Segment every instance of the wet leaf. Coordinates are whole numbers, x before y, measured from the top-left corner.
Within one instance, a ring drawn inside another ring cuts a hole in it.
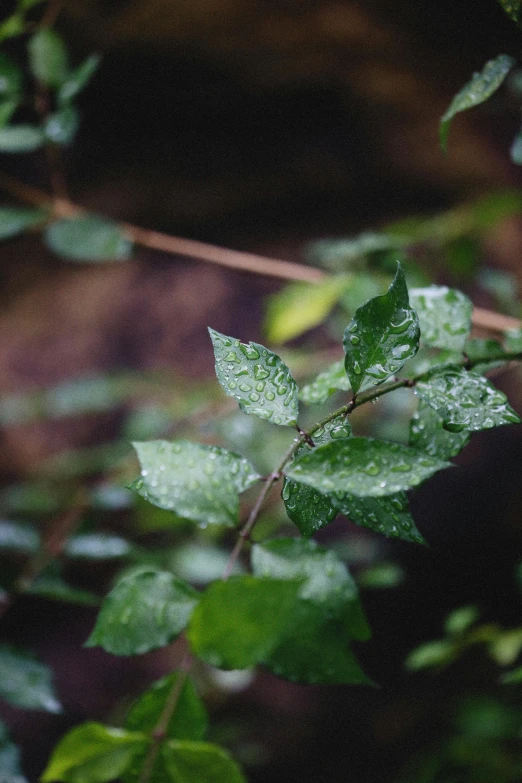
[[[520,423],[520,419],[508,403],[505,395],[497,389],[486,379],[478,374],[454,367],[432,372],[417,384],[418,395],[427,403],[436,410],[443,423],[443,427],[451,432],[476,431],[487,429],[506,424]]]
[[[46,243],[50,249],[59,255],[69,260],[81,262],[97,262],[125,260],[131,257],[132,243],[115,222],[93,215],[85,215],[79,217],[62,219],[53,223],[46,229],[44,237]],[[0,133],[0,148],[1,146],[1,131]]]
[[[87,647],[100,646],[107,651],[115,655],[137,655],[165,646],[174,640],[185,628],[198,601],[198,593],[189,585],[175,577],[172,573],[145,567],[135,572],[123,576],[105,598],[94,629],[86,643]]]
[[[282,343],[292,339],[323,322],[342,295],[350,281],[350,277],[340,276],[326,277],[316,283],[295,282],[286,286],[279,292],[270,296],[268,300],[264,329],[269,342]]]
[[[237,765],[227,752],[218,746],[208,743],[171,740],[162,747],[163,760],[168,774],[168,783],[211,783],[247,783]]]
[[[67,53],[64,42],[56,31],[48,27],[39,29],[29,40],[28,45],[29,62],[32,75],[46,87],[57,88],[64,82],[68,74],[68,66]]]
[[[345,493],[337,493],[333,498],[339,511],[349,518],[353,523],[392,538],[397,538],[411,543],[424,544],[425,542],[415,525],[409,509],[407,495],[403,492],[398,492],[387,497],[359,497]]]
[[[244,669],[252,667],[265,659],[278,643],[294,609],[301,582],[238,576],[223,582],[214,582],[205,592],[190,621],[187,636],[195,654],[211,665],[225,669]]]
[[[247,414],[253,414],[263,419],[268,419],[274,424],[294,426],[297,422],[298,408],[298,388],[286,364],[275,354],[257,343],[242,344],[239,340],[221,334],[209,328],[214,349],[216,374],[220,383],[227,395],[236,398],[241,409]]]
[[[64,783],[104,783],[118,778],[132,762],[135,756],[144,750],[150,742],[150,738],[143,734],[109,727],[93,722],[88,722],[74,728],[63,737],[53,751],[50,761],[41,778],[42,783],[53,783],[53,781],[64,781]]]
[[[359,308],[345,331],[343,342],[346,354],[345,368],[354,393],[384,381],[391,375],[399,371],[407,360],[417,353],[419,340],[419,322],[414,310],[410,307],[405,279],[399,263],[396,275],[386,294],[370,300]]]
[[[451,465],[450,464],[419,451],[399,444],[369,438],[355,437],[335,441],[317,448],[303,455],[285,470],[286,475],[297,481],[308,484],[324,494],[348,493],[361,497],[380,497],[395,494],[419,484],[438,471]]]
[[[44,126],[44,132],[48,141],[60,145],[68,145],[72,143],[75,137],[79,124],[79,116],[77,110],[71,106],[66,106],[50,114],[46,119]]]
[[[50,669],[25,651],[15,649],[6,645],[0,645],[0,698],[15,706],[27,709],[42,710],[53,713],[61,712],[61,706],[56,698],[52,684],[52,674]]]
[[[38,127],[27,124],[15,125],[0,127],[0,152],[7,153],[22,153],[34,151],[43,145],[45,138],[43,131]]]
[[[411,419],[409,445],[417,449],[424,451],[430,455],[442,459],[448,459],[457,455],[469,442],[471,435],[469,431],[451,432],[444,428],[442,419],[434,408],[421,398],[417,410]]]
[[[75,69],[69,72],[66,79],[60,87],[57,96],[58,102],[61,104],[67,103],[74,99],[88,84],[98,69],[101,61],[101,56],[98,54],[91,54]]]
[[[251,464],[240,456],[219,447],[201,445],[182,440],[171,442],[160,440],[133,444],[137,452],[142,470],[140,478],[132,486],[148,501],[164,509],[174,511],[180,516],[198,522],[202,525],[213,524],[234,525],[238,523],[239,507],[238,494],[252,486],[259,478]]]
[[[299,399],[308,405],[313,404],[318,404],[326,402],[329,397],[338,390],[348,391],[351,387],[344,366],[344,361],[341,360],[334,363],[329,367],[318,375],[315,380],[301,388],[299,394]]]
[[[43,221],[46,216],[46,211],[37,209],[24,208],[4,206],[0,208],[0,240],[8,239],[24,232],[29,228]]]
[[[484,102],[496,92],[515,63],[513,58],[505,54],[501,54],[486,63],[481,72],[474,74],[469,82],[456,94],[447,110],[441,119],[439,130],[441,148],[446,151],[449,131],[452,120],[455,115],[466,110],[474,107]]]
[[[183,684],[173,713],[166,727],[165,734],[166,738],[193,740],[201,740],[206,733],[208,722],[208,716],[203,704],[197,695],[191,679],[186,679]],[[174,672],[153,684],[132,706],[125,721],[125,728],[130,731],[139,731],[147,734],[152,732],[157,725],[165,705],[165,701],[175,686],[180,676],[179,672]]]
[[[465,342],[471,330],[471,317],[473,306],[470,300],[459,291],[442,286],[433,285],[425,288],[411,289],[409,293],[411,305],[418,315],[421,333],[421,342],[429,346],[458,351],[462,351]]]

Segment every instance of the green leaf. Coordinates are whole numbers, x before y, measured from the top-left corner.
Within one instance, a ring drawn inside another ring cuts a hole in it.
[[[473,372],[468,372],[462,368],[451,367],[438,371],[434,371],[426,376],[426,380],[418,381],[417,386],[418,395],[427,403],[435,409],[442,420],[442,426],[451,432],[476,431],[487,429],[505,424],[519,423],[520,419],[508,403],[506,396],[483,377]]]
[[[515,63],[513,58],[504,53],[487,62],[480,73],[474,73],[471,80],[456,94],[447,110],[441,119],[439,129],[440,143],[443,151],[446,151],[449,131],[452,120],[455,115],[466,110],[474,107],[484,102],[496,92]]]
[[[417,410],[410,421],[410,430],[409,445],[417,449],[424,451],[430,455],[442,459],[448,459],[455,456],[467,445],[471,436],[470,432],[464,430],[460,432],[450,432],[443,427],[443,420],[439,415],[436,410],[421,398]]]
[[[419,322],[414,310],[409,305],[408,292],[401,266],[397,263],[397,273],[387,293],[370,300],[359,308],[345,331],[343,342],[346,354],[345,368],[354,393],[384,381],[391,375],[399,371],[407,360],[415,355],[418,349],[419,337]]]
[[[66,259],[81,262],[96,262],[126,260],[131,256],[132,242],[115,222],[93,215],[86,215],[74,218],[67,218],[56,221],[47,228],[44,236],[46,243],[51,250]]]
[[[462,351],[465,342],[471,330],[471,317],[473,306],[470,300],[459,291],[442,286],[433,285],[425,288],[411,289],[409,293],[411,306],[416,310],[419,319],[421,334],[421,342],[429,346],[458,351]]]
[[[42,783],[51,783],[55,781],[63,781],[67,783],[103,783],[119,777],[132,762],[135,757],[151,742],[145,734],[105,726],[94,722],[87,722],[73,729],[62,738],[54,750],[48,765],[41,778]]]
[[[264,325],[264,330],[269,342],[283,343],[322,323],[343,294],[346,287],[350,283],[350,278],[345,276],[327,277],[315,283],[294,282],[286,286],[280,291],[270,296],[268,302]]]
[[[174,640],[185,628],[198,601],[198,594],[191,586],[176,578],[172,573],[149,567],[145,567],[121,578],[104,600],[93,631],[86,643],[87,647],[98,646],[115,655],[137,655],[165,646]]]
[[[522,329],[513,329],[508,331],[504,333],[504,344],[506,351],[513,352],[522,352]]]
[[[27,229],[38,224],[44,220],[47,214],[44,210],[4,206],[0,208],[0,240],[5,240],[22,233]]]
[[[247,783],[236,763],[222,748],[209,743],[172,740],[163,746],[162,753],[168,776],[169,783]]]
[[[522,682],[522,666],[520,666],[508,672],[507,672],[501,676],[500,681],[503,684],[518,684]]]
[[[26,124],[15,125],[0,127],[0,152],[9,153],[21,153],[34,151],[43,145],[45,138],[43,131],[38,127]]]
[[[476,606],[462,606],[451,612],[445,620],[445,630],[448,635],[460,635],[469,629],[469,627],[475,623],[479,616],[479,612]]]
[[[0,128],[5,127],[20,104],[20,100],[17,96],[16,98],[0,99]]]
[[[362,498],[346,493],[336,493],[333,499],[339,511],[349,518],[353,523],[392,538],[397,538],[412,543],[425,544],[424,539],[417,529],[410,514],[407,497],[404,492],[398,492],[387,497],[366,497]]]
[[[98,596],[90,592],[80,589],[72,587],[68,584],[50,568],[48,573],[45,572],[41,575],[27,588],[22,592],[32,595],[36,595],[51,600],[74,604],[91,606],[99,605],[100,601]]]
[[[223,582],[214,582],[205,592],[192,616],[187,633],[188,638],[195,654],[209,664],[225,669],[243,669],[252,667],[266,658],[278,642],[292,614],[301,582],[269,579],[260,579],[249,576],[238,576]]]
[[[331,498],[321,493],[305,484],[299,483],[285,477],[282,492],[282,497],[288,515],[303,535],[308,536],[330,523],[337,516],[338,511]],[[351,426],[346,416],[341,415],[334,418],[319,430],[314,431],[313,441],[316,446],[321,445],[337,438],[346,438],[352,435]],[[304,443],[296,453],[296,459],[300,454],[307,453],[310,447]]]
[[[4,53],[0,51],[0,98],[3,99],[11,98],[18,95],[21,92],[23,80],[23,71]]]
[[[0,24],[0,42],[1,42],[9,38],[15,37],[24,33],[25,29],[25,20],[23,14],[16,12],[10,16]]]
[[[517,134],[514,139],[511,145],[510,150],[510,157],[512,162],[517,165],[522,165],[522,128]]]
[[[140,479],[134,482],[133,488],[150,502],[162,508],[176,512],[179,516],[199,522],[203,526],[210,524],[220,524],[231,526],[237,524],[239,515],[239,503],[238,494],[252,486],[259,478],[251,464],[240,456],[219,447],[202,445],[182,440],[171,442],[159,440],[133,444],[137,452],[142,470]]]
[[[509,17],[520,26],[522,22],[522,4],[521,0],[499,0],[499,2]]]
[[[256,415],[260,418],[270,420],[273,424],[296,426],[298,411],[298,388],[287,366],[278,356],[259,344],[255,343],[243,344],[239,340],[229,337],[209,328],[215,355],[215,368],[217,377],[226,394],[235,398],[244,413]]]
[[[17,522],[6,520],[0,520],[0,550],[10,550],[34,554],[40,549],[40,535],[34,526],[28,523]]]
[[[283,538],[269,541],[254,546],[252,553],[252,568],[255,576],[294,580],[301,578],[305,579],[299,591],[298,598],[302,601],[312,604],[323,611],[324,619],[335,620],[342,625],[350,637],[359,640],[367,640],[371,634],[359,600],[357,585],[343,562],[331,551],[311,540],[291,538]]]
[[[213,545],[203,540],[195,540],[176,548],[169,560],[169,567],[181,578],[193,584],[205,586],[214,581],[221,578],[227,565],[230,555],[229,551],[224,548]],[[244,570],[240,562],[236,561],[233,571],[234,575],[242,574]]]
[[[494,368],[506,363],[504,356],[504,351],[501,345],[498,341],[492,339],[474,338],[467,341],[464,347],[464,353],[473,364],[473,372],[479,374],[484,374]],[[477,362],[480,358],[483,361]]]
[[[204,705],[197,695],[191,679],[186,679],[181,688],[174,711],[167,725],[165,732],[165,738],[199,741],[203,738],[207,730],[208,718]],[[130,731],[138,731],[148,734],[153,732],[162,714],[167,698],[175,686],[180,676],[179,672],[174,672],[153,684],[132,706],[125,721],[125,728]]]
[[[318,404],[326,402],[331,395],[338,390],[348,391],[351,387],[344,366],[344,361],[341,360],[334,363],[329,367],[318,375],[314,381],[301,388],[299,394],[299,399],[306,404]]]
[[[299,458],[285,470],[286,475],[295,480],[308,484],[324,494],[331,494],[336,492],[353,494],[359,497],[380,497],[395,494],[419,484],[439,470],[451,466],[448,463],[411,448],[395,443],[360,437],[355,437],[335,441],[317,448]]]
[[[78,129],[79,123],[79,116],[77,110],[71,106],[66,106],[49,115],[46,119],[43,127],[46,138],[51,142],[60,145],[68,145],[72,143]]]
[[[25,651],[18,650],[6,645],[0,645],[0,698],[18,707],[29,709],[42,710],[53,713],[61,713],[61,706],[56,698],[52,684],[52,675],[50,669]]]
[[[90,534],[80,534],[72,536],[68,539],[64,549],[64,554],[69,557],[74,558],[81,558],[97,560],[114,559],[128,556],[132,550],[131,544],[125,539],[119,536],[102,533],[92,533]]]
[[[450,662],[455,656],[455,649],[452,641],[442,639],[440,640],[434,640],[421,645],[409,653],[404,665],[409,671],[416,671],[427,668],[443,665]]]
[[[57,32],[49,27],[41,28],[29,39],[28,46],[29,63],[32,75],[42,84],[46,87],[59,88],[68,76],[68,62],[67,53],[64,42]]]
[[[0,720],[0,778],[3,783],[27,783],[25,777],[23,777],[20,765],[20,752],[18,747],[11,741],[8,730],[4,723]]]
[[[62,105],[71,101],[87,86],[91,79],[98,69],[101,61],[101,55],[97,54],[91,54],[75,69],[69,72],[66,79],[60,87],[57,96],[58,102]]]

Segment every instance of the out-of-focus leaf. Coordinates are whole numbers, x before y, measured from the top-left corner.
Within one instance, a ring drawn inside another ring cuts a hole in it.
[[[96,595],[92,593],[81,589],[75,588],[66,583],[54,569],[50,567],[33,582],[24,592],[31,595],[36,595],[51,600],[80,605],[91,606],[95,606],[100,604],[100,598]]]
[[[480,104],[484,102],[496,92],[515,63],[513,57],[502,54],[487,62],[480,73],[475,73],[470,81],[456,94],[447,110],[441,119],[439,131],[441,147],[446,152],[449,131],[452,119],[457,114]]]
[[[226,549],[215,546],[203,541],[194,541],[184,544],[176,549],[169,560],[169,565],[178,576],[191,584],[206,585],[221,578],[228,562],[230,554]],[[243,569],[240,563],[236,561],[233,572],[234,576],[243,573]]]
[[[125,557],[130,554],[132,547],[129,541],[119,536],[101,533],[93,533],[89,534],[80,534],[72,536],[68,539],[64,549],[64,554],[69,557],[91,559],[99,560],[120,558]]]
[[[0,152],[7,153],[22,153],[36,151],[45,141],[45,136],[42,130],[38,127],[27,124],[15,125],[0,127]]]
[[[513,329],[515,330],[510,330],[504,333],[504,344],[506,351],[515,353],[522,352],[522,329]]]
[[[391,562],[382,562],[360,571],[357,576],[357,581],[360,587],[367,589],[384,589],[397,587],[403,582],[405,577],[403,569],[397,563]]]
[[[74,99],[80,92],[84,90],[99,67],[102,57],[98,54],[91,54],[75,69],[69,72],[66,79],[60,87],[57,96],[58,102],[61,104],[67,103]]]
[[[229,337],[209,328],[215,356],[215,367],[217,378],[227,395],[235,398],[244,412],[269,420],[275,424],[293,426],[297,423],[298,407],[298,390],[297,385],[285,363],[278,356],[261,345],[253,342],[245,344],[236,339]]]
[[[476,278],[481,287],[493,295],[495,301],[495,305],[505,313],[515,316],[519,314],[520,310],[518,283],[516,276],[512,273],[502,270],[487,267],[480,270]]]
[[[186,583],[178,579],[171,573],[151,568],[142,568],[121,578],[107,596],[103,603],[94,629],[86,643],[87,647],[98,646],[115,655],[138,655],[165,646],[176,638],[186,626],[198,600],[198,594]]]
[[[520,26],[522,22],[522,4],[521,0],[498,0],[501,5],[509,17]]]
[[[167,773],[169,783],[247,783],[235,761],[220,747],[209,743],[172,740],[165,744],[162,750],[163,759]]]
[[[463,606],[455,610],[449,614],[445,621],[445,631],[450,635],[460,635],[469,629],[469,627],[475,623],[479,616],[479,612],[476,606]]]
[[[425,345],[452,350],[462,350],[471,329],[471,317],[473,306],[471,301],[459,291],[442,286],[432,286],[425,288],[411,289],[409,293],[411,305],[416,312],[419,319],[421,340]]]
[[[48,141],[60,145],[68,145],[72,143],[76,134],[79,124],[79,116],[77,110],[71,106],[66,106],[49,115],[46,120],[43,127],[45,135]]]
[[[32,75],[46,87],[57,88],[64,82],[68,74],[68,60],[65,45],[61,37],[55,30],[48,27],[38,29],[29,40],[28,45],[29,62]]]
[[[25,651],[17,650],[6,645],[0,645],[0,698],[4,699],[15,706],[27,709],[42,710],[53,713],[61,712],[61,706],[56,698],[52,684],[52,675],[50,669]]]
[[[23,14],[16,12],[11,15],[0,24],[0,42],[13,37],[23,34],[25,29],[25,20]]]
[[[340,276],[336,277],[327,277],[315,284],[299,282],[289,284],[279,292],[271,296],[268,301],[264,325],[264,330],[268,340],[274,343],[283,343],[300,335],[304,332],[323,322],[334,306],[339,300],[350,281],[349,277]]]
[[[115,222],[93,215],[86,215],[78,217],[61,219],[51,224],[45,231],[45,241],[49,248],[59,255],[69,260],[80,262],[99,262],[127,260],[131,256],[132,248],[132,242]],[[0,150],[1,148],[1,131],[0,133]]]
[[[22,89],[23,77],[23,71],[4,53],[0,51],[0,98],[4,100],[18,95]]]
[[[28,783],[22,773],[20,765],[20,752],[18,747],[11,741],[8,730],[4,723],[0,721],[0,778],[3,783]]]
[[[38,224],[44,220],[47,214],[45,210],[34,209],[4,206],[0,207],[0,240],[5,240],[22,233],[27,229]]]
[[[454,656],[454,648],[453,643],[445,639],[441,639],[428,642],[414,649],[408,656],[405,662],[405,667],[411,671],[417,671],[426,668],[442,665],[450,662]]]
[[[330,396],[338,390],[348,391],[350,388],[350,382],[346,373],[343,359],[334,363],[329,367],[318,375],[315,380],[301,388],[299,394],[299,398],[308,405],[324,403]]]
[[[0,550],[10,550],[35,554],[40,549],[40,536],[36,528],[32,524],[0,519]]]
[[[20,102],[20,98],[14,97],[16,98],[0,99],[0,128],[5,127],[18,107]]]
[[[317,263],[338,271],[355,268],[360,268],[367,257],[379,252],[393,250],[403,246],[407,241],[407,237],[394,236],[386,233],[365,232],[353,238],[345,239],[330,239],[317,241],[309,244],[306,250],[307,257],[313,263]]]

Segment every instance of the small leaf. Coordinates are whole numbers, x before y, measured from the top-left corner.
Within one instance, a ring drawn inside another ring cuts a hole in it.
[[[322,323],[339,300],[350,281],[350,277],[338,276],[336,277],[326,277],[316,283],[295,282],[286,286],[279,292],[270,296],[268,300],[264,329],[270,343],[283,343]]]
[[[90,534],[80,534],[72,536],[68,539],[64,549],[64,554],[69,557],[74,558],[81,558],[99,560],[120,558],[128,556],[132,549],[131,544],[125,539],[119,536],[102,533],[92,533]]]
[[[505,673],[501,676],[500,681],[503,684],[518,684],[522,682],[522,665],[513,670]]]
[[[29,62],[32,75],[46,87],[57,88],[64,82],[68,74],[68,65],[67,52],[63,41],[56,31],[48,27],[39,29],[29,40],[28,45]]]
[[[25,20],[23,14],[16,12],[8,17],[7,19],[0,24],[0,42],[1,42],[7,39],[21,35],[25,32]]]
[[[522,165],[522,128],[517,134],[514,139],[511,145],[510,150],[510,157],[512,162],[517,165]]]
[[[222,748],[209,743],[172,740],[163,746],[162,753],[169,783],[247,783],[236,763]]]
[[[200,741],[207,731],[208,718],[204,705],[198,697],[191,679],[186,679],[183,684],[177,700],[175,709],[167,725],[165,732],[166,738]],[[125,728],[130,731],[138,731],[148,734],[152,733],[157,725],[165,705],[166,700],[179,679],[179,673],[175,672],[154,683],[132,706],[125,721]]]
[[[366,497],[362,498],[346,493],[337,493],[333,498],[339,511],[349,518],[353,523],[392,538],[397,538],[412,543],[425,544],[424,539],[416,527],[410,513],[406,494],[401,491],[387,497]]]
[[[0,98],[5,99],[12,98],[21,92],[23,80],[23,71],[4,53],[0,51]]]
[[[522,352],[522,329],[513,329],[508,331],[504,333],[504,344],[506,351],[516,353]]]
[[[410,422],[410,432],[409,445],[417,449],[424,451],[430,455],[442,459],[448,459],[457,455],[467,445],[471,436],[470,432],[464,430],[460,432],[450,432],[443,427],[443,420],[439,415],[436,410],[421,398],[419,401],[419,405]]]
[[[60,87],[57,95],[58,103],[63,104],[67,103],[72,100],[87,86],[91,79],[98,69],[101,61],[101,56],[98,54],[91,54],[75,69],[69,72],[66,79]]]
[[[342,625],[350,637],[359,640],[366,640],[371,636],[359,599],[357,586],[345,565],[333,552],[310,540],[290,538],[270,540],[254,546],[252,553],[252,568],[255,576],[294,580],[301,578],[306,579],[300,589],[298,597],[302,601],[312,604],[323,611],[324,619],[335,620]]]
[[[232,577],[227,582],[214,582],[205,592],[190,621],[187,636],[196,655],[209,664],[224,669],[242,669],[249,668],[264,660],[276,646],[293,611],[301,582],[269,579],[259,579],[249,576]]]
[[[411,306],[415,309],[419,319],[421,334],[421,342],[429,346],[458,351],[462,351],[465,342],[471,330],[471,317],[473,306],[470,300],[459,291],[442,286],[430,286],[426,288],[411,289],[409,293]]]
[[[172,442],[159,440],[133,444],[137,452],[142,470],[141,477],[132,486],[151,503],[167,510],[175,511],[179,516],[199,522],[203,525],[212,524],[234,525],[238,523],[239,509],[238,494],[252,486],[259,478],[251,464],[240,456],[219,447],[206,446],[181,440]]]
[[[479,617],[479,613],[476,606],[462,606],[450,613],[446,619],[444,625],[446,633],[453,636],[462,634],[469,629],[469,627],[475,623]]]
[[[15,125],[0,127],[0,152],[9,153],[21,153],[34,151],[43,145],[45,138],[43,131],[38,127],[26,124]]]
[[[10,550],[34,554],[40,549],[40,535],[34,526],[28,523],[17,522],[5,520],[0,520],[0,550]]]
[[[198,601],[198,594],[193,588],[170,573],[152,568],[143,568],[121,578],[107,596],[103,603],[94,629],[86,643],[87,647],[98,646],[115,655],[137,655],[165,646],[174,640],[185,628]]]
[[[28,783],[23,776],[20,765],[20,752],[18,747],[11,741],[8,730],[4,723],[0,720],[0,778],[3,783]]]
[[[409,305],[408,293],[402,267],[398,263],[396,276],[386,294],[370,300],[359,308],[345,331],[343,342],[346,354],[345,367],[354,393],[384,381],[391,375],[399,371],[407,360],[415,355],[418,349],[419,337],[419,322],[414,310]]]
[[[483,377],[473,372],[468,372],[462,368],[453,367],[431,372],[425,379],[417,383],[418,394],[427,403],[435,409],[442,420],[444,428],[451,432],[478,431],[506,424],[519,423],[520,419],[508,403],[506,396]]]
[[[55,781],[64,781],[64,783],[103,783],[119,777],[132,762],[135,757],[151,742],[145,734],[108,727],[94,722],[87,722],[73,729],[62,738],[54,750],[48,765],[41,778],[42,783],[51,783]]]
[[[49,248],[59,255],[69,260],[81,262],[96,262],[125,260],[130,257],[132,249],[132,243],[115,222],[93,215],[86,215],[81,217],[61,219],[53,223],[45,230],[45,241]]]
[[[0,698],[18,707],[29,709],[42,710],[53,713],[61,713],[61,706],[56,698],[52,684],[52,675],[50,669],[25,651],[17,650],[6,645],[0,645]]]
[[[499,2],[509,17],[520,26],[522,22],[522,4],[521,0],[499,0]]]
[[[66,106],[54,112],[47,117],[43,127],[46,138],[51,142],[60,145],[68,145],[72,143],[78,129],[79,123],[79,116],[77,110],[71,106]]]
[[[475,73],[470,81],[456,94],[447,110],[441,119],[439,129],[440,143],[443,151],[446,151],[449,131],[452,119],[457,114],[480,104],[484,102],[496,92],[515,63],[513,57],[502,54],[487,62],[480,73]]]
[[[474,338],[467,341],[464,347],[464,353],[473,365],[473,372],[479,374],[483,374],[505,363],[504,350],[498,341],[492,339]]]
[[[28,587],[23,592],[27,594],[40,596],[46,599],[87,606],[95,606],[100,604],[100,600],[98,596],[90,592],[80,589],[72,587],[68,584],[58,575],[54,574],[50,568],[51,572],[42,574]]]
[[[411,651],[404,664],[407,669],[411,671],[416,671],[427,668],[443,665],[452,661],[455,655],[455,651],[453,643],[445,639],[441,639],[428,642]]]
[[[450,466],[450,464],[404,445],[369,438],[355,437],[335,441],[317,448],[303,455],[286,469],[285,474],[294,480],[308,484],[324,494],[348,493],[361,497],[380,497],[395,494],[419,484],[439,470]]]
[[[0,98],[0,128],[5,127],[18,107],[20,103],[20,99],[16,97],[17,98],[10,98],[2,100]]]
[[[24,232],[28,229],[42,222],[48,213],[44,210],[4,206],[0,208],[0,240],[8,239]]]
[[[303,401],[306,405],[324,403],[332,394],[338,390],[348,391],[351,387],[344,366],[344,361],[341,360],[334,363],[329,367],[318,375],[314,381],[301,388],[299,394],[299,399]]]
[[[217,377],[226,394],[235,398],[238,402],[241,409],[247,414],[253,414],[263,419],[269,419],[273,424],[296,426],[298,411],[298,391],[297,386],[287,366],[278,356],[259,344],[255,343],[243,344],[238,340],[221,334],[209,328],[215,355],[215,368]]]

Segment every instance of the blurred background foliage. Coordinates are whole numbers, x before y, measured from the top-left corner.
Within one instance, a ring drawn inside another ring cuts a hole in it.
[[[190,0],[68,0],[57,24],[76,63],[93,50],[103,55],[102,66],[79,100],[83,120],[75,144],[65,150],[64,160],[71,200],[105,215],[155,229],[320,266],[335,275],[319,285],[290,284],[141,250],[127,262],[93,265],[71,264],[57,257],[31,232],[1,246],[0,421],[2,425],[0,524],[1,587],[21,593],[0,624],[0,639],[31,648],[53,667],[65,714],[44,716],[2,705],[1,713],[22,751],[22,766],[30,781],[37,778],[56,739],[72,724],[88,718],[117,722],[134,696],[176,664],[177,646],[135,659],[119,659],[81,646],[91,629],[99,600],[121,566],[157,561],[200,586],[220,575],[232,537],[215,528],[194,533],[192,524],[142,502],[125,488],[138,472],[129,441],[184,435],[241,451],[263,472],[270,471],[293,435],[236,413],[216,384],[207,325],[242,339],[274,343],[299,380],[307,381],[340,357],[340,335],[356,306],[385,289],[399,257],[413,286],[432,281],[459,286],[478,304],[520,318],[522,223],[521,170],[509,159],[509,146],[520,124],[521,72],[516,70],[490,102],[454,121],[447,158],[438,147],[438,122],[454,94],[486,60],[502,51],[518,55],[521,34],[495,1],[373,0]],[[229,747],[254,781],[396,781],[400,783],[514,783],[522,778],[520,686],[516,667],[521,645],[519,566],[522,540],[521,437],[518,427],[480,433],[457,460],[460,468],[437,476],[412,499],[415,518],[431,549],[384,541],[340,518],[320,535],[355,569],[374,636],[359,655],[380,689],[300,687],[270,676],[230,676],[202,667],[197,676],[212,713],[212,739]],[[399,392],[354,412],[357,431],[404,441],[412,400]],[[27,570],[55,525],[72,510],[74,532],[63,551],[32,580]],[[40,189],[50,186],[44,155],[0,157],[0,170]],[[256,537],[295,533],[275,497],[255,530]],[[495,379],[521,412],[522,391],[518,369]],[[12,58],[22,58],[23,40],[4,44]]]

